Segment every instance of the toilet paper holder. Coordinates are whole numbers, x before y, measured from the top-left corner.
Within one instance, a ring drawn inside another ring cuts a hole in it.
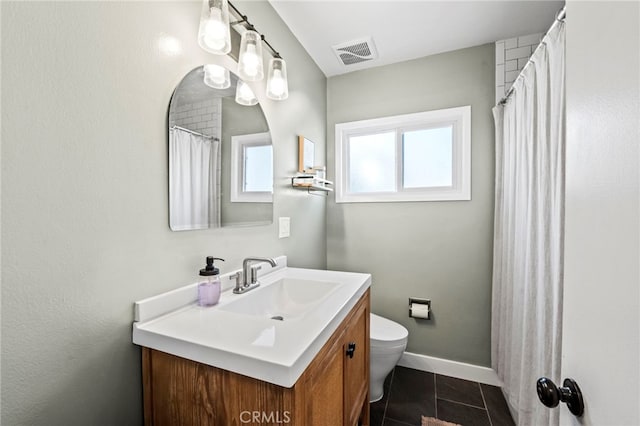
[[[431,300],[422,298],[409,297],[409,317],[430,320],[431,318]]]

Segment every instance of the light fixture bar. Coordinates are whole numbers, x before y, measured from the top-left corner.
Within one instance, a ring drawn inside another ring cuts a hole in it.
[[[268,42],[264,35],[258,31],[254,25],[250,22],[247,16],[242,14],[234,4],[230,0],[228,3],[231,8],[235,13],[239,19],[239,20],[231,22],[230,25],[245,24],[246,29],[250,30],[255,31],[260,34],[261,38],[265,45],[269,48],[271,55],[275,58],[282,58],[278,51],[274,49],[272,45]]]
[[[259,101],[246,82],[262,81],[265,75],[262,52],[264,43],[272,55],[267,72],[266,96],[273,100],[280,101],[288,98],[287,66],[279,53],[254,26],[249,20],[247,16],[241,13],[237,7],[228,0],[202,0],[202,6],[198,38],[198,42],[203,49],[211,53],[220,55],[227,54],[231,51],[230,29],[240,24],[245,29],[237,31],[241,35],[237,73],[240,79],[236,92],[236,103],[249,106],[254,105]],[[224,68],[213,64],[207,64],[203,66],[204,76],[204,83],[213,88],[229,88],[230,78]],[[230,13],[237,20],[229,22]]]

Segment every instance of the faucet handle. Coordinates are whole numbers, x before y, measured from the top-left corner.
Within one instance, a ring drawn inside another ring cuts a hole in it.
[[[255,266],[251,266],[251,270],[250,283],[254,283],[257,282],[257,271],[263,268],[262,267],[257,265]]]
[[[236,284],[236,288],[238,288],[242,287],[242,281],[243,275],[242,271],[238,271],[238,272],[234,274],[229,276],[230,281],[235,279]]]

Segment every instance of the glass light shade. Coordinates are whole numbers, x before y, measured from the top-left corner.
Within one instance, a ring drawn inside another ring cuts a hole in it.
[[[247,30],[242,34],[238,66],[238,74],[240,78],[246,81],[257,81],[262,80],[264,76],[262,50],[262,42],[260,34],[252,30]]]
[[[221,66],[213,64],[208,64],[203,66],[204,74],[204,83],[208,86],[217,89],[224,89],[229,88],[231,83],[229,70],[228,70]]]
[[[229,19],[228,0],[203,0],[198,37],[198,42],[201,48],[211,53],[224,55],[230,52],[231,48]]]
[[[242,80],[238,80],[236,90],[236,97],[235,99],[238,104],[248,106],[256,105],[258,102],[258,100],[251,88]]]
[[[286,68],[286,64],[284,60],[280,58],[272,58],[269,65],[267,85],[267,97],[274,100],[283,100],[288,98],[288,86]]]

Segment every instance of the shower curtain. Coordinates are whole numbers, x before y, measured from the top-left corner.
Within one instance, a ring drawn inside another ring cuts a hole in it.
[[[196,134],[173,126],[170,130],[170,139],[169,144],[170,156],[169,167],[170,225],[172,230],[203,229],[220,226],[220,193],[219,189],[220,179],[220,141],[216,139]]]
[[[565,139],[564,22],[557,22],[550,30],[513,87],[513,92],[505,104],[493,109],[496,129],[496,179],[492,317],[492,366],[504,384],[503,391],[517,425],[558,425],[558,411],[546,408],[537,399],[536,380],[544,375],[560,384],[563,257]]]

